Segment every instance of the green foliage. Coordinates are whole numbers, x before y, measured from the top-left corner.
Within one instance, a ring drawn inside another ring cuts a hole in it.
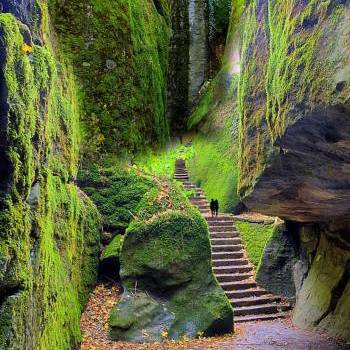
[[[7,267],[0,272],[0,283],[2,290],[2,301],[0,312],[0,348],[10,350],[27,348],[42,350],[52,349],[69,350],[80,341],[80,315],[90,291],[96,281],[100,218],[95,206],[71,181],[76,177],[79,140],[79,130],[78,126],[79,112],[76,101],[76,87],[69,67],[63,62],[59,62],[46,32],[48,16],[44,4],[40,4],[43,35],[46,41],[46,46],[32,45],[28,28],[9,14],[0,14],[0,41],[1,69],[3,73],[2,94],[7,103],[3,111],[2,147],[0,154],[8,173],[1,179],[0,250],[0,265]]]
[[[157,9],[152,0],[114,0],[110,1],[98,0],[80,0],[66,1],[50,0],[50,10],[54,15],[54,23],[58,33],[58,37],[65,54],[74,64],[76,74],[81,84],[80,101],[83,111],[83,120],[85,137],[84,152],[87,157],[100,157],[106,154],[129,154],[140,150],[148,145],[164,145],[168,138],[168,125],[165,117],[166,99],[166,84],[169,36],[170,6],[166,0],[160,1]]]
[[[188,167],[191,179],[199,186],[202,187],[207,197],[210,198],[218,199],[220,204],[220,211],[224,212],[228,212],[236,206],[239,200],[237,193],[238,171],[237,160],[230,145],[230,139],[225,138],[225,131],[208,137],[200,135],[193,139],[194,156],[188,162]]]
[[[171,145],[165,149],[158,151],[153,151],[151,150],[145,153],[138,155],[134,160],[135,165],[140,169],[145,172],[157,176],[164,176],[169,178],[173,178],[175,170],[175,164],[176,160],[180,158],[186,160],[192,157],[193,148],[176,143],[175,145]]]
[[[268,224],[252,223],[240,221],[236,221],[235,224],[239,232],[245,246],[250,261],[256,266],[257,268],[259,264],[264,252],[265,247],[267,243],[271,238],[274,232],[275,226],[272,224]]]
[[[103,216],[103,228],[113,234],[124,233],[135,213],[138,205],[144,194],[150,190],[154,185],[152,178],[143,175],[134,169],[124,169],[119,167],[107,169],[100,169],[96,164],[90,168],[81,171],[78,178],[80,186],[87,194],[95,204]]]
[[[196,127],[201,131],[193,137],[193,155],[188,159],[187,164],[191,178],[197,185],[202,187],[205,193],[208,198],[217,198],[220,203],[220,211],[228,212],[235,207],[239,200],[237,193],[238,176],[239,172],[238,161],[239,140],[238,133],[238,113],[236,109],[235,97],[237,82],[237,78],[235,75],[229,76],[228,67],[224,67],[210,85],[208,90],[201,100],[198,107],[190,118],[188,124],[191,129]]]
[[[113,239],[106,247],[104,251],[103,255],[101,258],[102,260],[106,259],[115,258],[119,258],[120,253],[124,238],[122,235],[118,235],[113,238]]]

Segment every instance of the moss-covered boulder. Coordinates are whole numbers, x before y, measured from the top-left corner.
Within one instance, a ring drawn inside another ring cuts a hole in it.
[[[152,178],[140,173],[134,169],[127,169],[122,166],[109,169],[100,168],[99,166],[94,165],[79,172],[78,184],[92,200],[96,205],[103,216],[103,230],[111,234],[104,235],[107,244],[116,234],[124,234],[127,227],[132,220],[140,201],[143,197],[154,185]]]
[[[107,277],[115,280],[119,279],[120,257],[121,248],[123,243],[124,236],[120,235],[116,235],[108,245],[104,248],[100,258],[100,266],[99,264],[100,277]]]
[[[211,250],[207,225],[198,211],[191,206],[186,198],[172,183],[160,184],[146,195],[141,203],[137,214],[127,231],[120,256],[122,285],[126,289],[121,300],[112,313],[110,320],[110,334],[113,339],[148,342],[168,337],[172,339],[178,339],[184,336],[192,338],[201,334],[210,335],[226,333],[233,331],[233,311],[227,298],[214,277],[211,264]],[[166,319],[165,326],[159,331],[159,319]],[[138,309],[137,319],[131,313]],[[144,297],[145,292],[149,297]]]

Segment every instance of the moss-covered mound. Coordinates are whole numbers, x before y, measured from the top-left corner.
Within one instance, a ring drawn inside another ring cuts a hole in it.
[[[87,169],[80,171],[78,178],[79,185],[88,195],[96,205],[103,217],[103,229],[114,236],[117,234],[124,234],[128,226],[137,210],[139,203],[143,197],[154,185],[152,178],[144,175],[133,169],[127,169],[123,166],[107,169],[100,168],[96,165]]]
[[[0,136],[1,140],[0,153],[1,171],[0,188],[0,349],[36,349],[41,350],[54,349],[61,350],[70,349],[80,341],[80,314],[90,291],[96,281],[100,218],[95,206],[74,184],[77,168],[79,133],[78,123],[79,115],[76,100],[76,87],[69,66],[58,58],[48,34],[48,16],[44,3],[37,3],[25,9],[31,18],[23,15],[35,28],[38,45],[34,45],[29,28],[10,14],[0,13],[0,74],[1,86],[0,93],[1,115]]]
[[[231,332],[233,328],[233,313],[229,302],[223,291],[219,286],[212,272],[210,243],[207,225],[198,211],[191,206],[186,198],[172,183],[162,183],[148,193],[140,204],[138,213],[128,229],[122,248],[121,257],[121,277],[125,291],[120,302],[113,310],[110,319],[110,334],[113,339],[143,342],[159,341],[164,337],[178,339],[183,336],[195,337],[200,334],[211,335]]]
[[[50,0],[50,8],[54,16],[54,23],[63,51],[72,61],[81,86],[81,101],[86,141],[84,146],[86,155],[97,157],[107,153],[123,154],[137,151],[147,144],[157,145],[164,144],[168,137],[168,127],[165,115],[166,101],[166,85],[170,28],[170,5],[168,0],[155,1],[151,0],[70,0],[64,1]]]

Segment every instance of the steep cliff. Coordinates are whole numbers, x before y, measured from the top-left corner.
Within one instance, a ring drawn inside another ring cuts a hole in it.
[[[108,153],[126,154],[138,151],[146,146],[165,144],[169,134],[166,116],[166,93],[170,31],[170,4],[168,0],[155,1],[151,0],[115,0],[111,1],[93,0],[82,0],[64,1],[52,0],[50,8],[54,16],[54,24],[58,34],[61,47],[74,64],[74,70],[80,84],[80,95],[85,136],[84,153],[90,157]]]
[[[297,1],[280,2],[260,1],[252,1],[246,11],[242,31],[242,69],[239,87],[239,97],[241,116],[242,152],[240,191],[248,207],[271,215],[275,215],[292,220],[308,222],[327,221],[334,218],[346,220],[349,212],[349,178],[350,120],[349,116],[350,100],[350,72],[349,68],[350,32],[349,28],[350,8],[348,1],[329,1],[320,2],[310,1],[301,3]]]
[[[0,13],[0,94],[1,114],[0,137],[1,180],[0,205],[0,349],[71,349],[80,339],[80,314],[90,290],[96,280],[100,218],[95,206],[74,184],[77,170],[79,137],[79,110],[77,105],[76,86],[70,66],[58,58],[49,30],[50,23],[45,2],[32,1],[20,2],[14,1],[0,1],[3,9],[12,13]]]
[[[269,283],[275,292],[277,287],[268,282],[282,277],[287,285],[289,297],[296,291],[296,305],[293,319],[296,324],[305,328],[315,328],[349,340],[350,332],[347,316],[349,308],[349,238],[350,188],[349,184],[350,144],[350,31],[349,27],[350,11],[350,1],[267,1],[250,1],[245,10],[241,28],[241,69],[238,91],[241,126],[240,177],[239,190],[245,204],[251,209],[288,220],[294,229],[280,236],[275,235],[267,248],[274,250],[275,263],[265,254],[264,265],[271,277],[262,276],[261,283]]]

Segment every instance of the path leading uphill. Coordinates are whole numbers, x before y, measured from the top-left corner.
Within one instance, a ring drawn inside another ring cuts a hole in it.
[[[225,291],[234,309],[235,323],[254,321],[270,320],[287,317],[289,315],[290,305],[286,303],[282,302],[281,298],[273,295],[258,286],[254,278],[254,272],[252,264],[248,260],[245,250],[238,232],[235,227],[233,219],[228,215],[221,215],[216,218],[211,218],[209,204],[202,190],[194,185],[190,180],[186,166],[183,160],[176,161],[175,179],[182,182],[185,188],[189,190],[193,190],[195,194],[191,199],[192,204],[194,204],[206,218],[209,228],[212,247],[212,259],[214,272],[220,284]]]

